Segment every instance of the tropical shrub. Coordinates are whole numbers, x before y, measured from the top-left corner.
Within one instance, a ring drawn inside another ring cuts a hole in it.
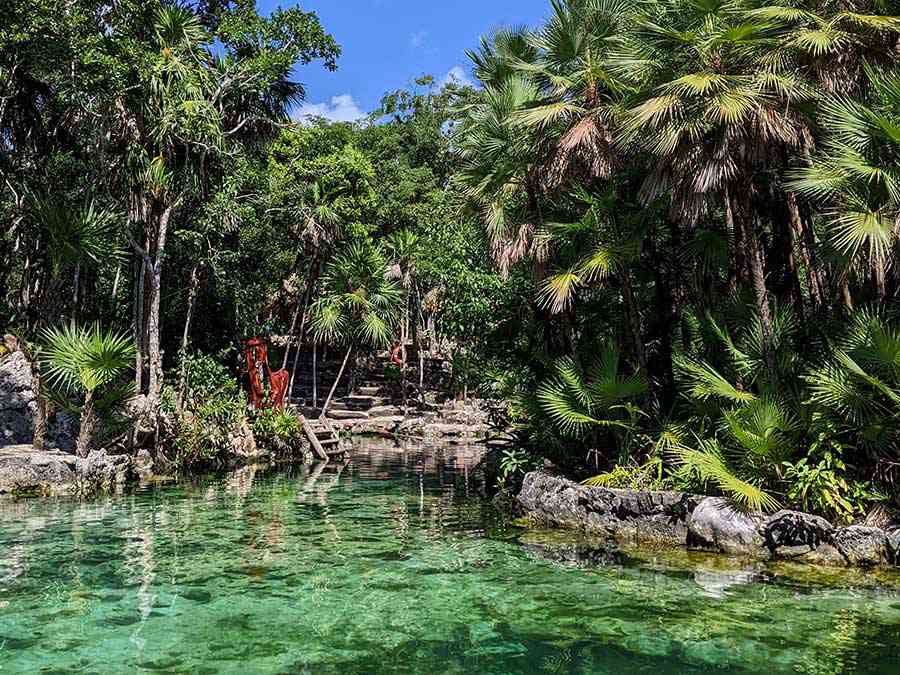
[[[87,457],[97,431],[134,392],[133,383],[122,378],[134,364],[136,349],[128,336],[103,330],[98,324],[78,326],[73,322],[63,327],[45,329],[41,335],[43,344],[39,346],[37,356],[42,375],[43,394],[58,404],[78,414],[79,418],[79,433],[76,445],[77,455]]]
[[[166,387],[163,400],[166,410],[174,419],[174,444],[176,451],[176,465],[187,466],[214,462],[229,450],[229,437],[242,426],[246,418],[247,399],[234,375],[218,360],[210,355],[195,352],[182,356],[185,376],[180,410],[176,403],[176,391],[171,387]]]
[[[256,442],[260,446],[274,450],[279,453],[290,455],[306,446],[306,442],[301,422],[297,415],[289,411],[269,409],[264,409],[255,413],[252,426]]]

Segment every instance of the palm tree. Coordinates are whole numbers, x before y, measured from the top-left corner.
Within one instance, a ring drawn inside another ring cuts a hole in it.
[[[539,406],[563,434],[589,438],[589,453],[594,455],[595,462],[599,468],[600,439],[595,432],[610,432],[617,442],[621,454],[625,451],[623,440],[616,438],[616,433],[633,431],[638,411],[632,402],[647,391],[647,382],[641,370],[630,374],[623,374],[621,354],[616,344],[608,340],[599,350],[591,366],[585,372],[572,357],[563,357],[554,364],[555,375],[542,383],[536,392]],[[611,438],[608,433],[604,438]]]
[[[356,242],[337,255],[327,268],[322,280],[323,294],[312,306],[312,327],[317,339],[348,346],[342,364],[321,412],[325,416],[353,351],[363,346],[386,347],[390,344],[402,302],[402,289],[389,278],[386,260],[380,248],[368,242]]]
[[[81,297],[82,277],[89,268],[96,268],[106,262],[119,260],[124,256],[122,237],[117,214],[109,209],[100,207],[92,199],[79,207],[73,208],[57,199],[51,199],[48,195],[32,199],[31,216],[46,233],[54,281],[44,293],[49,296],[59,295],[63,273],[72,273],[72,318],[76,315]],[[51,301],[59,302],[61,297],[50,297]]]
[[[639,258],[643,236],[642,209],[628,209],[615,186],[611,186],[604,195],[593,195],[583,189],[574,195],[575,200],[585,206],[585,213],[576,223],[547,223],[539,235],[540,245],[552,259],[556,270],[550,273],[540,286],[539,301],[556,314],[571,306],[577,289],[593,283],[604,283],[616,276],[620,282],[628,333],[631,337],[635,355],[641,368],[646,369],[646,358],[641,333],[638,309],[630,266]]]
[[[456,130],[456,141],[462,164],[458,178],[464,193],[484,221],[494,257],[502,273],[507,273],[514,264],[532,254],[533,236],[541,221],[540,179],[538,174],[540,150],[538,140],[519,114],[523,108],[538,98],[539,90],[531,80],[520,74],[514,74],[495,84],[488,84],[475,101],[462,109],[463,120]]]
[[[597,178],[609,178],[621,164],[621,150],[615,147],[615,139],[629,85],[609,68],[609,55],[635,15],[635,3],[629,0],[556,0],[552,4],[552,13],[546,24],[538,31],[528,34],[527,39],[535,52],[532,61],[512,60],[511,67],[534,82],[539,88],[539,96],[521,111],[520,115],[549,148],[543,168],[545,189],[553,189],[570,179],[589,184]]]
[[[97,410],[98,404],[110,402],[101,400],[100,393],[120,398],[123,390],[109,387],[117,382],[132,364],[136,350],[134,344],[126,335],[102,331],[98,324],[79,327],[72,323],[59,328],[47,328],[42,332],[43,345],[40,349],[38,358],[43,376],[51,387],[64,398],[76,396],[81,400],[76,404],[80,411],[80,427],[76,448],[79,457],[87,457],[98,421]]]
[[[302,185],[299,189],[299,202],[294,213],[296,233],[304,243],[307,250],[311,252],[306,284],[302,301],[298,301],[293,316],[289,333],[289,337],[297,336],[297,343],[288,392],[292,391],[301,349],[304,339],[309,301],[321,270],[320,262],[325,248],[331,245],[340,232],[340,218],[341,208],[349,198],[344,190],[337,190],[332,193],[327,192],[319,181],[314,181]],[[291,349],[291,344],[289,339],[283,359],[282,369],[286,369]],[[299,330],[296,323],[300,317]]]
[[[887,296],[886,273],[896,254],[900,216],[900,96],[900,73],[865,67],[870,91],[865,99],[851,99],[842,94],[829,96],[821,104],[821,123],[824,135],[819,152],[812,158],[808,166],[793,172],[791,186],[808,199],[827,205],[825,213],[833,245],[846,259],[848,268],[872,274],[878,301],[884,302]]]
[[[768,23],[747,17],[738,4],[711,0],[697,2],[651,3],[631,34],[611,60],[614,69],[641,89],[641,94],[631,109],[625,127],[628,138],[649,153],[654,163],[643,189],[644,199],[650,202],[667,193],[671,194],[674,218],[693,223],[704,213],[723,209],[732,238],[734,275],[752,286],[766,342],[771,341],[772,319],[754,194],[762,188],[753,181],[766,167],[779,163],[783,150],[800,146],[808,131],[799,106],[813,97],[812,90],[798,74],[782,68],[783,62],[769,56],[777,46]],[[774,373],[771,354],[766,365]]]

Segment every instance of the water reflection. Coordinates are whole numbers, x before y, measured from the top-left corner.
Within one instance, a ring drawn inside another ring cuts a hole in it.
[[[116,672],[127,671],[271,673],[310,672],[370,673],[375,672],[509,673],[732,672],[802,673],[889,672],[896,660],[900,599],[895,592],[786,580],[772,570],[749,568],[723,558],[624,549],[568,533],[521,532],[499,523],[483,497],[484,480],[475,467],[483,452],[477,447],[430,448],[379,441],[358,444],[350,461],[271,471],[256,467],[94,502],[56,501],[0,502],[0,668],[4,672]]]

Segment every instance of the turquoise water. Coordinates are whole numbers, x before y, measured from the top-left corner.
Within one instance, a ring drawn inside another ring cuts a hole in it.
[[[84,503],[68,500],[0,502],[0,673],[480,673],[900,673],[900,596],[889,578],[838,576],[836,585],[819,576],[769,568],[748,569],[716,557],[620,552],[564,534],[525,532],[503,526],[479,497],[483,482],[474,469],[476,451],[402,451],[368,447],[357,452],[351,465],[262,474],[248,469],[229,476],[140,490],[136,494]]]

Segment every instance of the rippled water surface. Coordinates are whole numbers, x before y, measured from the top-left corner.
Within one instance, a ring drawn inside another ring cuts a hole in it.
[[[890,578],[804,575],[770,568],[746,569],[717,557],[613,552],[566,534],[524,532],[501,525],[481,498],[482,480],[474,469],[478,451],[380,448],[371,444],[358,449],[351,464],[263,474],[254,470],[87,503],[59,501],[0,502],[0,673],[108,673],[149,671],[195,673],[707,673],[900,673],[900,596]]]

